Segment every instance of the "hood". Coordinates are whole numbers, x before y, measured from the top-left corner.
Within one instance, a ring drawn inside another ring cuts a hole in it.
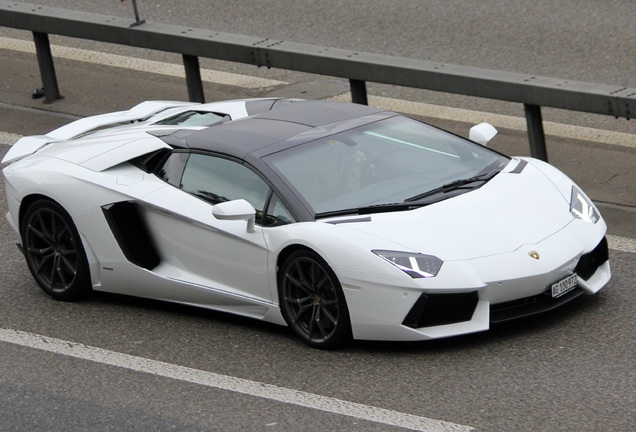
[[[573,220],[569,210],[569,202],[540,170],[529,163],[521,173],[502,172],[480,188],[449,199],[410,211],[371,214],[370,221],[341,224],[343,228],[355,230],[388,240],[409,250],[435,255],[445,261],[464,260],[510,252],[524,245],[537,243],[557,232]]]

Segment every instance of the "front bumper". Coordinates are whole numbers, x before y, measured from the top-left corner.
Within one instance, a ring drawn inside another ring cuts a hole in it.
[[[604,237],[594,250],[581,256],[574,270],[578,277],[578,283],[576,288],[561,296],[553,298],[550,288],[540,294],[512,301],[491,305],[490,312],[490,323],[496,323],[526,317],[553,310],[577,298],[586,293],[595,293],[608,282],[611,274],[609,264],[608,240]]]
[[[454,336],[487,330],[491,323],[511,320],[549,311],[562,306],[583,294],[594,294],[609,282],[611,275],[604,226],[597,231],[596,242],[588,235],[575,242],[572,235],[579,228],[571,226],[536,245],[527,245],[514,252],[471,260],[445,263],[447,276],[417,280],[418,289],[378,280],[344,280],[343,286],[350,311],[353,332],[356,339],[382,340],[423,340]],[[557,298],[552,298],[551,285],[573,273],[578,274],[576,288]],[[532,259],[531,254],[538,249],[541,259]]]

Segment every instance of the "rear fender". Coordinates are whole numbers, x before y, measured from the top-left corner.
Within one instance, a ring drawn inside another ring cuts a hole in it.
[[[187,102],[155,101],[148,101],[139,104],[129,110],[98,115],[84,118],[73,122],[52,131],[45,135],[30,136],[24,137],[17,141],[10,149],[3,158],[2,163],[10,163],[21,159],[34,153],[44,146],[56,142],[67,141],[93,130],[104,127],[143,120],[157,113],[170,108],[193,105],[198,104]]]

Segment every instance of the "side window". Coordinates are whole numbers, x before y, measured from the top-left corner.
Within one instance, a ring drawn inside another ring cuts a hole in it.
[[[191,154],[186,164],[181,181],[181,188],[187,192],[213,204],[242,198],[249,202],[257,211],[256,223],[263,224],[262,216],[270,189],[260,177],[247,167],[234,161],[214,156],[199,154]]]
[[[293,222],[293,218],[275,194],[272,194],[268,207],[266,217],[263,223],[264,226],[271,227],[283,225],[288,224]]]
[[[229,116],[210,112],[186,111],[158,122],[154,124],[161,125],[170,125],[193,126],[210,126],[224,122],[226,119],[229,120]]]
[[[157,176],[166,182],[178,188],[180,187],[181,179],[184,169],[184,167],[188,159],[189,153],[183,152],[172,152],[165,160],[161,166],[162,167],[155,172]]]

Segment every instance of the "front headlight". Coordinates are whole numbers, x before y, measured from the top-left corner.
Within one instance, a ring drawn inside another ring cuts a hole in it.
[[[570,204],[570,212],[575,217],[589,222],[596,223],[600,219],[600,215],[591,201],[578,187],[572,185],[572,190]]]
[[[409,275],[413,278],[426,278],[435,277],[438,273],[443,263],[443,261],[438,257],[416,253],[385,250],[373,250],[371,251]]]

